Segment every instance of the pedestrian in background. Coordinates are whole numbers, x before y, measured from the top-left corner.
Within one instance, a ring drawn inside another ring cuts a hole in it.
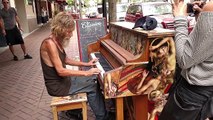
[[[2,21],[4,22],[4,26],[1,26],[3,31],[2,30],[3,35],[5,35],[7,41],[7,45],[9,45],[9,48],[11,52],[13,55],[13,60],[18,61],[18,57],[15,54],[15,52],[13,46],[14,45],[20,44],[21,47],[24,54],[24,59],[32,59],[32,57],[28,54],[26,53],[26,49],[23,38],[22,39],[21,31],[23,31],[20,25],[18,16],[16,11],[15,8],[11,7],[10,8],[9,1],[7,0],[2,0],[3,7],[0,12],[0,21]],[[17,28],[16,24],[17,22],[18,26]]]
[[[3,22],[4,23],[2,19],[0,19],[0,47],[6,47],[7,45],[5,37],[3,33],[4,26]],[[0,15],[0,17],[1,17],[1,16]]]
[[[47,10],[43,7],[42,8],[41,13],[42,19],[42,23],[45,24],[48,20]]]
[[[176,88],[174,92],[169,98],[161,114],[160,115],[159,120],[204,120],[208,118],[212,120],[213,114],[213,80],[213,39],[212,41],[213,35],[213,2],[209,2],[204,5],[202,9],[200,7],[200,11],[197,21],[196,25],[190,34],[188,36],[188,22],[187,18],[188,14],[186,12],[186,3],[182,0],[176,0],[173,5],[173,13],[175,17],[174,26],[175,24],[175,35],[176,55],[176,59],[178,64],[181,69],[181,76],[179,79],[180,81]],[[194,5],[194,9],[198,9],[195,7],[199,7],[199,5]]]

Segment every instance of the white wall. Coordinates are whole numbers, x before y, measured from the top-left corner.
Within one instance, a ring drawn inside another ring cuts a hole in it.
[[[17,11],[18,17],[19,17],[21,26],[25,33],[28,33],[29,32],[29,28],[27,18],[26,10],[25,1],[23,0],[15,0],[14,3],[15,6]]]

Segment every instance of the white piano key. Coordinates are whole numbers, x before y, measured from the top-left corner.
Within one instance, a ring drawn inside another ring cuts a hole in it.
[[[96,67],[100,70],[101,70],[100,75],[102,82],[103,80],[103,76],[105,72],[105,71],[101,65],[99,61],[98,61],[96,62],[95,63]],[[90,56],[92,59],[98,58],[95,56],[95,53],[91,53]]]

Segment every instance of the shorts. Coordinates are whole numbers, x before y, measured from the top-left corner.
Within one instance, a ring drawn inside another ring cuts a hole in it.
[[[6,36],[5,36],[7,41],[7,45],[13,45],[20,44],[24,44],[24,42],[20,31],[16,25],[14,28],[9,30],[5,30],[6,32]]]
[[[7,45],[5,36],[1,33],[0,34],[0,47],[6,47]]]

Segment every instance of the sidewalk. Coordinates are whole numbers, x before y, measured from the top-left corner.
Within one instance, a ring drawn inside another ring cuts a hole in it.
[[[45,38],[50,34],[50,29],[49,24],[41,27],[37,30],[29,35],[25,39],[25,43],[28,53],[34,58],[31,60],[25,60],[21,49],[19,45],[13,46],[20,61],[13,61],[13,57],[11,53],[8,48],[0,53],[0,120],[53,120],[52,113],[50,106],[51,96],[49,96],[44,85],[43,75],[42,72],[40,62],[39,48],[42,41]],[[77,42],[77,34],[75,30],[69,46],[66,50],[68,55],[74,59],[78,59],[79,58]],[[59,112],[60,120],[73,120],[75,119],[70,119],[65,116],[65,112]],[[94,120],[94,116],[91,110],[89,108],[88,113],[88,120]]]

